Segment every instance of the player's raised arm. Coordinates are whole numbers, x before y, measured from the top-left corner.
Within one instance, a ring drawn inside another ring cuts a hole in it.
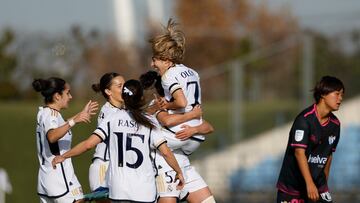
[[[62,109],[67,109],[72,98],[70,85],[63,79],[56,77],[51,77],[47,79],[35,79],[32,84],[35,91],[40,92],[44,99],[44,106],[39,107],[39,110],[37,115],[36,136],[39,165],[37,194],[39,194],[40,202],[74,202],[78,203],[82,202],[83,196],[81,185],[76,176],[70,160],[66,161],[61,169],[53,169],[51,165],[54,156],[59,155],[63,152],[70,150],[73,135],[70,128],[79,122],[90,122],[90,117],[95,114],[97,107],[97,103],[95,102],[89,101],[82,111],[66,121],[63,118],[61,114]],[[63,181],[64,174],[72,174],[71,177],[67,177],[67,181]],[[72,184],[68,184],[70,181]]]
[[[95,115],[98,108],[98,103],[90,100],[85,106],[82,111],[81,111],[74,116],[69,119],[68,120],[68,121],[58,128],[50,129],[47,134],[47,137],[50,143],[54,143],[58,141],[61,138],[77,123],[83,122],[87,123],[91,123],[90,119],[92,115]]]

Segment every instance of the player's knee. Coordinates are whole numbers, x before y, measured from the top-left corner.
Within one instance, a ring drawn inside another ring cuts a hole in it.
[[[209,196],[209,197],[202,201],[201,203],[216,203],[216,202],[213,196]]]

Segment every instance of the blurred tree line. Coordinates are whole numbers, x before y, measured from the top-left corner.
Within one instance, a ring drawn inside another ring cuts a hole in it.
[[[230,97],[230,75],[227,70],[230,61],[239,60],[244,62],[244,75],[245,99],[251,101],[278,98],[299,98],[301,81],[302,45],[301,37],[304,32],[299,26],[295,17],[285,8],[275,11],[271,11],[266,4],[255,4],[248,0],[183,0],[177,2],[175,9],[178,21],[186,36],[186,51],[185,64],[203,73],[214,70],[219,72],[202,80],[204,97],[208,99],[222,100]],[[69,81],[78,97],[82,98],[90,95],[90,85],[96,82],[103,73],[110,71],[116,71],[128,78],[136,78],[142,73],[150,69],[151,50],[149,45],[133,44],[122,45],[118,43],[114,35],[94,30],[85,31],[79,26],[73,26],[69,31],[63,34],[49,36],[44,33],[28,34],[22,34],[10,29],[0,30],[0,99],[20,99],[35,98],[35,93],[31,89],[31,83],[34,78],[54,76],[62,77]],[[340,36],[327,36],[323,34],[310,31],[305,32],[314,40],[313,53],[315,79],[327,74],[338,76],[344,81],[347,88],[347,95],[353,96],[358,93],[360,70],[360,30],[355,30],[351,33],[347,33]],[[160,27],[157,21],[148,25],[148,38],[158,32]],[[351,51],[347,51],[343,41],[344,36],[352,45]]]

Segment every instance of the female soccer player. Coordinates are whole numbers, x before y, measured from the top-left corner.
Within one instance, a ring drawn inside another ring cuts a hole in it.
[[[174,179],[175,175],[174,171],[170,168],[161,155],[156,156],[155,163],[158,170],[157,179],[158,197],[159,195],[158,203],[175,203],[179,199],[183,200],[186,199],[190,202],[201,202],[205,200],[209,202],[215,201],[212,196],[210,191],[206,183],[191,164],[188,156],[183,153],[182,146],[186,145],[193,140],[186,138],[188,138],[195,134],[207,134],[213,132],[213,127],[204,120],[203,123],[197,126],[190,126],[184,125],[182,130],[175,134],[169,130],[163,129],[168,146],[173,150],[174,155],[182,169],[185,179],[185,185],[182,191],[172,189],[175,187],[172,181]],[[164,91],[161,84],[161,77],[155,71],[148,71],[148,72],[140,76],[140,80],[145,90],[145,95],[147,95],[147,100],[150,104],[147,111],[154,116],[158,115],[159,108],[150,100],[155,100],[153,95],[158,95],[154,97],[159,98],[164,96]],[[165,112],[162,113],[163,117],[168,125],[177,125],[192,119],[198,118],[201,114],[199,106],[194,108],[194,109],[183,114],[169,114]],[[160,127],[160,123],[157,123]]]
[[[156,100],[161,100],[164,96],[164,90],[161,84],[161,76],[157,72],[153,71],[149,71],[141,75],[139,79],[144,89],[145,99],[148,106],[147,111],[150,115],[154,115],[158,119],[162,126],[166,129],[166,133],[167,145],[172,149],[180,149],[186,154],[183,149],[184,146],[192,145],[195,145],[190,142],[198,142],[188,138],[195,134],[208,134],[213,132],[213,128],[209,123],[204,120],[202,124],[195,126],[190,126],[184,123],[190,120],[196,119],[200,119],[202,115],[202,111],[199,105],[195,106],[191,111],[178,114],[170,114],[160,108],[162,107],[157,106]],[[181,125],[181,130],[176,133],[176,134],[168,128],[177,125]],[[157,116],[160,112],[162,116]]]
[[[180,62],[184,59],[185,47],[185,38],[183,32],[177,29],[176,28],[176,23],[170,19],[164,33],[150,40],[153,54],[151,65],[154,69],[158,71],[161,76],[162,84],[164,91],[165,97],[166,98],[158,101],[158,105],[164,110],[165,110],[171,114],[175,114],[188,112],[197,105],[201,104],[201,94],[200,79],[198,73],[192,69],[187,67]],[[191,137],[191,139],[197,141],[192,143],[192,145],[185,145],[183,148],[184,153],[190,154],[197,149],[201,142],[205,140],[204,136],[198,134]],[[195,126],[202,123],[202,119],[192,119],[181,124],[172,126],[168,129],[175,133],[181,130],[181,126],[185,124],[189,126]],[[162,113],[160,112],[157,117],[161,119]]]
[[[117,73],[111,72],[105,74],[101,77],[100,82],[92,85],[92,89],[96,92],[101,92],[107,102],[103,105],[99,114],[98,119],[98,127],[103,120],[123,107],[123,100],[121,96],[123,85],[125,82],[124,78]],[[89,170],[89,181],[91,190],[94,191],[101,187],[107,187],[105,179],[108,166],[109,162],[108,145],[107,147],[108,140],[106,140],[97,145],[95,151]]]
[[[96,102],[89,101],[82,111],[65,121],[64,120],[60,113],[61,110],[67,108],[69,102],[72,98],[70,91],[70,85],[60,78],[53,77],[46,80],[44,79],[37,79],[33,81],[32,85],[36,92],[40,92],[44,98],[45,107],[39,107],[39,111],[37,115],[37,126],[36,130],[37,136],[37,148],[40,165],[38,176],[38,194],[42,203],[57,202],[62,203],[75,202],[81,202],[83,195],[80,183],[75,175],[71,159],[67,160],[54,170],[52,167],[51,162],[54,156],[62,154],[71,148],[72,134],[70,129],[77,123],[82,122],[89,123],[91,115],[94,115],[98,105]]]
[[[335,150],[339,141],[340,135],[340,122],[332,112],[338,110],[342,101],[345,89],[343,84],[339,79],[329,76],[324,76],[316,85],[313,92],[315,103],[301,112],[296,118],[289,133],[289,139],[277,185],[278,190],[277,199],[277,203],[286,202],[333,202],[328,189],[327,181],[329,176],[329,172],[332,159],[332,154]]]
[[[139,81],[133,80],[128,80],[124,85],[122,92],[122,97],[124,101],[124,108],[116,112],[103,120],[103,121],[88,139],[80,143],[72,149],[60,156],[55,157],[53,161],[53,166],[73,156],[79,155],[92,148],[105,139],[109,139],[109,166],[107,174],[108,178],[109,194],[109,198],[114,202],[125,202],[129,201],[138,202],[156,202],[155,172],[151,154],[157,148],[165,158],[167,162],[177,174],[176,176],[179,181],[178,189],[182,189],[184,182],[183,174],[178,164],[171,151],[166,144],[166,140],[161,136],[162,132],[156,128],[142,110],[144,106],[143,91],[142,87]]]

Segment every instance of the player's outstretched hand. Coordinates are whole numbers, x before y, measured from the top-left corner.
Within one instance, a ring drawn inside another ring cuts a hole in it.
[[[56,164],[61,163],[66,159],[60,155],[59,156],[55,156],[55,157],[52,161],[52,165],[55,170],[56,168]]]
[[[97,110],[98,110],[98,102],[90,100],[89,101],[86,105],[83,110],[84,112],[88,112],[91,115],[95,115]]]
[[[185,180],[182,173],[179,174],[178,172],[175,177],[175,181],[174,179],[175,183],[178,179],[179,181],[179,182],[176,188],[178,189],[176,190],[180,190],[183,189],[183,188],[185,184]]]
[[[176,131],[176,136],[175,136],[176,138],[181,140],[185,140],[189,138],[195,134],[197,133],[197,131],[195,127],[192,127],[188,125],[184,124],[181,126],[182,130],[181,130],[177,132]]]
[[[85,106],[83,110],[77,114],[74,118],[74,120],[77,124],[79,122],[83,122],[90,123],[91,122],[90,117],[91,119],[91,116],[96,114],[96,110],[98,109],[98,103],[90,100]]]

